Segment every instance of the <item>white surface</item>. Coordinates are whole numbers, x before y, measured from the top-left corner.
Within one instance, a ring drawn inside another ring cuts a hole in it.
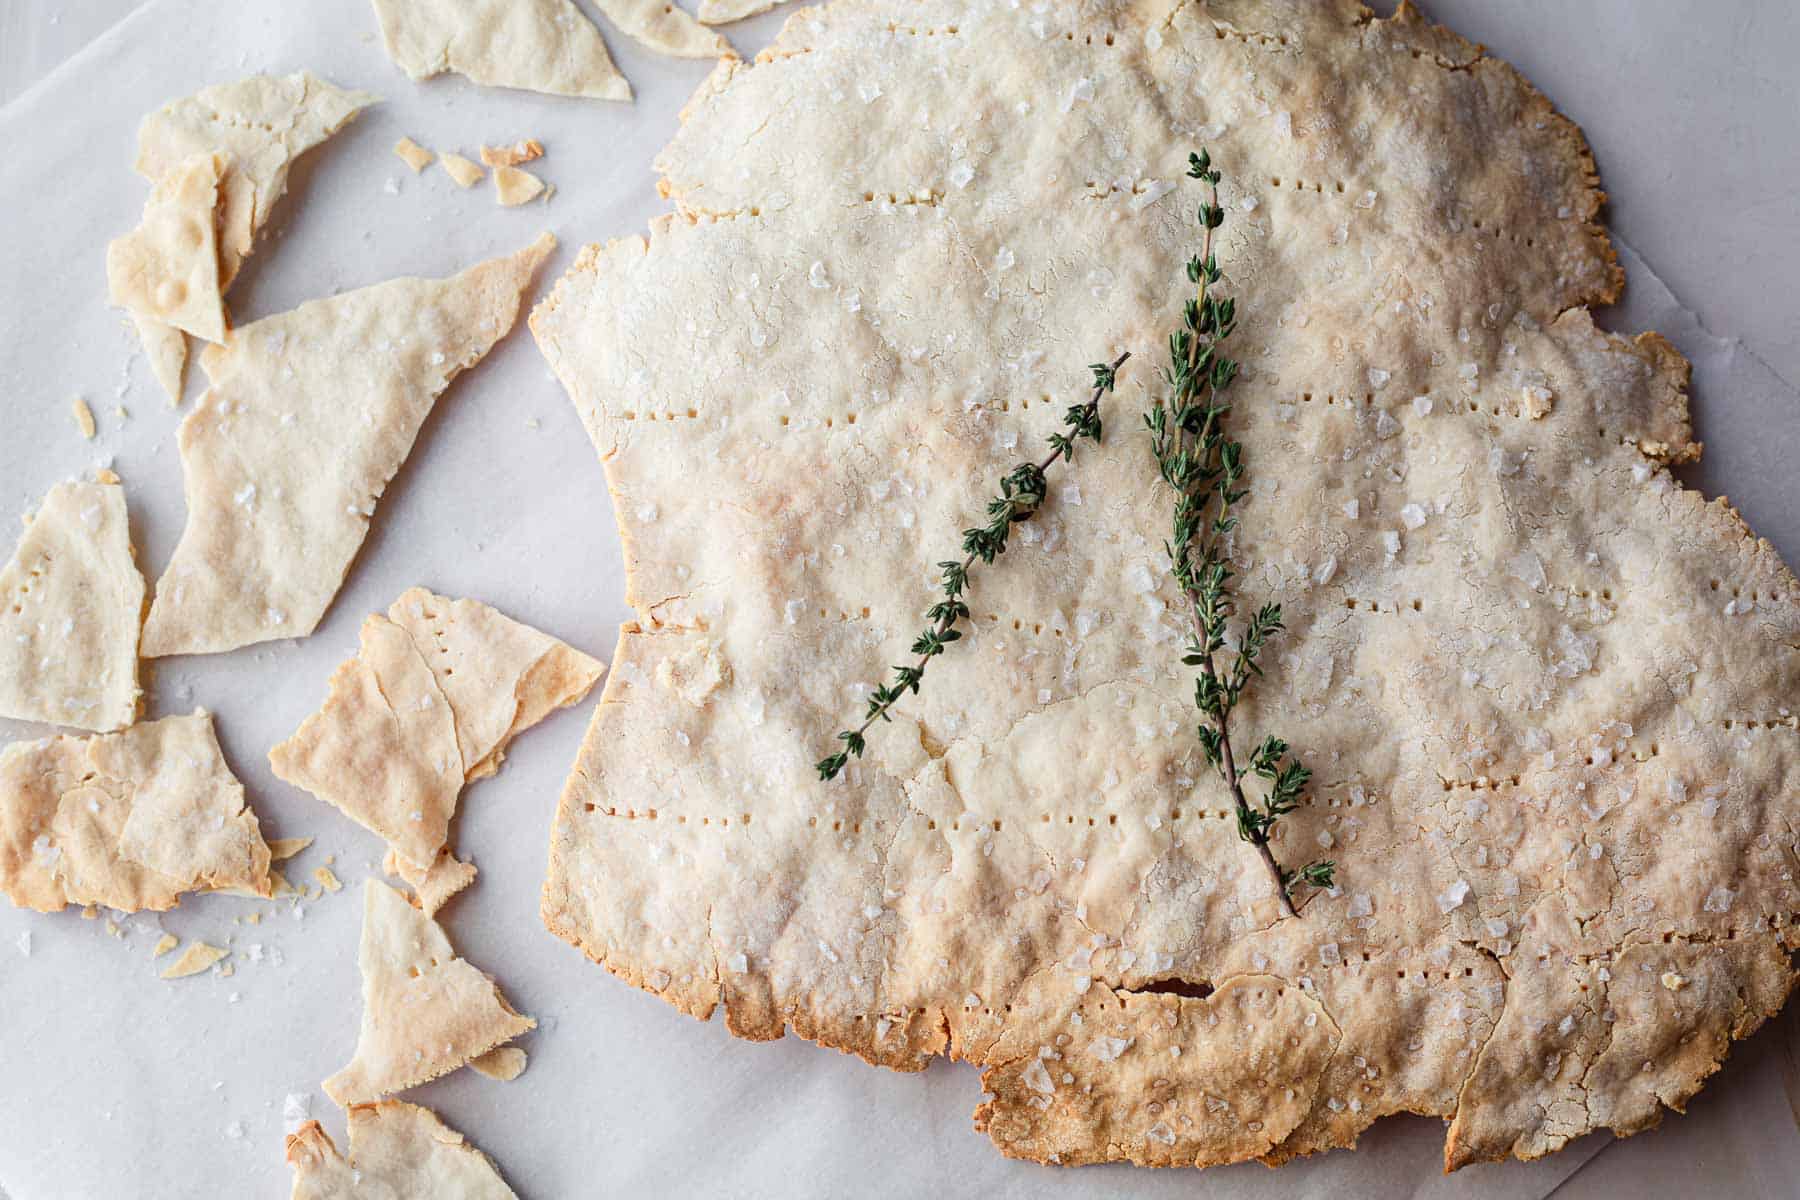
[[[606,658],[623,609],[617,539],[600,472],[572,410],[526,337],[517,335],[449,392],[386,498],[343,592],[312,639],[150,666],[152,716],[207,704],[270,836],[319,836],[290,873],[299,883],[331,852],[347,889],[301,907],[207,898],[159,919],[131,918],[123,942],[71,911],[51,918],[0,907],[0,1184],[17,1200],[70,1196],[284,1196],[282,1098],[305,1092],[335,1135],[343,1125],[315,1085],[350,1057],[357,1018],[358,884],[380,858],[377,842],[317,801],[272,780],[263,754],[319,702],[330,667],[353,650],[358,622],[413,582],[484,599]],[[475,89],[455,79],[412,86],[381,55],[366,0],[155,0],[0,113],[10,163],[0,178],[1,247],[0,515],[25,512],[53,482],[110,457],[126,483],[141,562],[154,580],[183,523],[175,424],[118,314],[104,307],[103,243],[135,222],[146,186],[129,171],[137,117],[169,97],[251,71],[308,68],[390,98],[295,172],[292,197],[230,296],[239,321],[401,273],[440,274],[524,243],[546,224],[565,239],[552,273],[584,242],[637,231],[661,207],[648,166],[706,65],[650,58],[609,30],[609,44],[640,95],[632,108]],[[483,874],[443,915],[453,941],[541,1022],[526,1075],[504,1085],[464,1072],[413,1093],[492,1154],[523,1197],[578,1195],[1545,1195],[1605,1139],[1533,1166],[1475,1167],[1445,1182],[1437,1174],[1441,1125],[1412,1118],[1377,1125],[1356,1155],[1337,1153],[1269,1172],[1255,1165],[1196,1174],[1111,1168],[1061,1171],[1005,1161],[968,1124],[980,1085],[964,1066],[899,1077],[794,1040],[749,1046],[618,983],[540,928],[535,902],[555,799],[592,702],[522,737],[499,776],[467,792],[457,841]],[[1785,313],[1761,348],[1775,362],[1795,332],[1786,286],[1798,269],[1792,204],[1770,216],[1762,199],[1792,189],[1794,162],[1733,161],[1732,187],[1705,198],[1663,183],[1672,156],[1713,162],[1729,129],[1755,127],[1760,146],[1795,133],[1767,125],[1769,96],[1795,85],[1736,68],[1800,43],[1800,22],[1764,15],[1692,31],[1670,10],[1626,3],[1489,5],[1442,2],[1430,10],[1514,60],[1591,132],[1622,226],[1691,273],[1691,300],[1718,330],[1754,329]],[[1610,1148],[1567,1186],[1576,1195],[1663,1194],[1707,1180],[1726,1194],[1766,1194],[1800,1176],[1800,1142],[1781,1092],[1779,1027],[1745,1045],[1687,1118]],[[1698,361],[1697,413],[1710,449],[1700,482],[1726,481],[1751,520],[1795,561],[1800,555],[1800,482],[1790,467],[1800,409],[1761,363],[1704,333],[1630,261],[1632,320],[1655,318]],[[550,148],[542,173],[560,189],[551,205],[500,211],[486,187],[461,193],[435,168],[415,178],[388,150],[402,132],[438,149],[537,135]],[[161,928],[234,946],[235,976],[163,983],[148,953]],[[13,36],[66,7],[37,0],[0,0],[0,69],[30,69]],[[66,411],[70,394],[86,396],[103,432],[83,443]],[[760,45],[780,17],[730,31],[742,49]],[[1641,131],[1642,119],[1689,103],[1676,130]],[[1708,247],[1759,246],[1715,273]],[[62,31],[33,44],[51,57],[79,43]],[[0,721],[0,740],[45,732]],[[231,923],[260,907],[261,926]]]

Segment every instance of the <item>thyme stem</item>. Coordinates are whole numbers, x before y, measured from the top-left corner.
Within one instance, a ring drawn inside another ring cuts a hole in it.
[[[878,720],[890,720],[889,709],[909,691],[917,693],[930,660],[963,635],[955,626],[970,614],[964,597],[970,570],[977,560],[990,564],[1005,551],[1011,526],[1034,515],[1046,495],[1046,472],[1059,460],[1073,461],[1075,443],[1085,436],[1098,442],[1103,429],[1098,409],[1102,396],[1114,389],[1117,369],[1131,356],[1127,351],[1110,363],[1091,364],[1095,386],[1087,403],[1071,406],[1062,418],[1069,431],[1050,435],[1051,452],[1039,462],[1023,462],[1001,480],[1001,495],[988,502],[989,525],[963,531],[964,559],[941,562],[943,599],[925,614],[932,623],[915,641],[911,649],[919,656],[912,666],[896,666],[894,683],[877,687],[871,695],[865,719],[860,725],[837,734],[844,748],[814,764],[823,782],[837,777],[852,756],[860,758],[866,746],[866,733]]]

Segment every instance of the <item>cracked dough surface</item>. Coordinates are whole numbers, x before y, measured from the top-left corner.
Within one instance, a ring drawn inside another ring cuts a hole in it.
[[[139,706],[138,647],[146,586],[134,560],[123,488],[117,484],[68,481],[53,486],[23,532],[0,577],[0,716],[105,732],[124,728],[135,719]]]
[[[478,84],[517,88],[550,94],[627,101],[632,98],[629,84],[613,63],[599,32],[571,0],[373,0],[388,56],[415,81],[448,72],[460,73]]]
[[[178,431],[188,517],[181,538],[159,584],[143,631],[144,656],[221,652],[257,642],[309,635],[325,613],[365,536],[377,502],[405,459],[432,406],[457,375],[480,361],[511,328],[532,275],[556,245],[545,233],[517,254],[480,263],[448,279],[396,279],[305,304],[234,330],[227,345],[209,347],[200,360],[211,383]]]
[[[324,1090],[339,1106],[366,1103],[442,1076],[534,1027],[537,1022],[514,1011],[493,979],[457,955],[440,927],[388,886],[370,878],[365,885],[365,917],[359,955],[365,1005],[355,1054],[351,1063],[323,1083]]]
[[[290,1200],[403,1200],[438,1196],[447,1200],[514,1200],[515,1194],[508,1188],[489,1159],[428,1109],[401,1101],[389,1100],[374,1104],[356,1104],[348,1110],[349,1157],[343,1157],[317,1121],[307,1121],[286,1140],[286,1158],[295,1175]]]
[[[64,736],[9,745],[0,754],[0,888],[18,906],[54,912],[68,905],[102,904],[124,912],[173,909],[183,892],[238,887],[260,896],[270,895],[270,852],[240,785],[223,759],[210,714],[201,708],[192,714],[137,724],[121,732],[81,738]]]
[[[1731,509],[1682,488],[1665,464],[1694,456],[1683,360],[1658,336],[1614,337],[1589,317],[1623,282],[1597,215],[1603,198],[1581,134],[1509,67],[1405,7],[1385,22],[1345,3],[987,4],[851,0],[796,14],[757,62],[720,65],[658,162],[676,211],[639,237],[587,248],[531,322],[605,462],[636,610],[560,806],[543,896],[545,924],[627,981],[750,1039],[796,1034],[907,1071],[945,1053],[987,1069],[978,1124],[1005,1154],[1050,1161],[1206,1164],[1346,1147],[1385,1113],[1450,1118],[1446,1163],[1549,1153],[1593,1127],[1635,1132],[1691,1098],[1728,1048],[1780,1007],[1794,979],[1800,584]],[[1169,516],[1138,415],[1185,295],[1196,193],[1181,184],[1188,152],[1204,143],[1223,172],[1225,291],[1238,300],[1234,429],[1253,468],[1233,555],[1248,595],[1281,601],[1288,623],[1242,713],[1244,727],[1280,730],[1316,772],[1307,805],[1281,823],[1283,858],[1334,857],[1341,886],[1287,921],[1192,737],[1192,671],[1178,666],[1184,624],[1161,548]],[[1002,560],[972,579],[973,628],[871,737],[870,756],[832,787],[810,770],[921,625],[942,557],[1006,468],[1030,454],[1088,388],[1086,363],[1134,352],[1106,411],[1106,441],[1052,477],[1049,500]]]

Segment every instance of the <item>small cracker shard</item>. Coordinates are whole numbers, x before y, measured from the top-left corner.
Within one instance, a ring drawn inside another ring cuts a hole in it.
[[[186,336],[179,330],[153,319],[134,313],[132,319],[153,375],[168,397],[172,405],[178,404],[183,396],[187,355]]]
[[[349,1200],[354,1197],[455,1198],[459,1200],[516,1200],[491,1161],[479,1150],[427,1109],[402,1101],[385,1100],[378,1103],[353,1105],[348,1111],[349,1155],[345,1159],[317,1121],[305,1120],[286,1140],[286,1158],[294,1174],[291,1200]]]
[[[311,845],[315,839],[308,837],[275,839],[269,842],[271,862],[282,862],[295,856]]]
[[[318,884],[327,892],[335,893],[342,889],[342,883],[332,871],[326,865],[314,869],[313,875]]]
[[[467,189],[480,182],[486,173],[479,164],[459,154],[445,152],[439,161],[445,171],[459,187]]]
[[[163,979],[175,979],[187,977],[206,971],[228,955],[229,950],[202,942],[191,942],[178,958],[165,967],[160,974]]]
[[[546,189],[543,181],[528,171],[509,166],[497,166],[493,173],[496,195],[500,206],[509,207],[521,205],[536,197]]]
[[[462,785],[495,773],[511,740],[556,709],[579,702],[599,678],[605,666],[556,639],[474,600],[452,600],[415,587],[400,595],[385,614],[369,615],[362,628],[359,653],[333,671],[325,704],[268,756],[276,776],[314,793],[384,839],[406,865],[399,873],[417,888],[429,913],[473,878],[473,867],[441,857]]]
[[[422,869],[390,848],[384,857],[383,870],[401,879],[413,889],[415,902],[427,916],[433,916],[453,896],[472,884],[478,872],[474,864],[459,861],[446,845],[427,868]]]
[[[479,1073],[489,1078],[501,1081],[512,1081],[522,1074],[528,1064],[528,1056],[523,1049],[512,1046],[502,1046],[472,1060],[469,1065]]]
[[[0,887],[16,905],[52,912],[70,904],[102,904],[121,911],[172,909],[184,892],[240,886],[259,896],[269,895],[269,852],[239,784],[223,760],[210,715],[204,711],[138,724],[120,732],[83,738],[63,737],[13,744],[0,753]]]
[[[433,152],[417,143],[409,137],[402,137],[394,146],[394,153],[404,161],[415,173],[419,173],[434,160],[435,156]]]
[[[483,85],[520,88],[550,94],[630,101],[631,89],[613,63],[597,29],[570,0],[374,0],[387,55],[412,78],[419,81],[451,70]]]
[[[172,950],[179,944],[179,940],[174,934],[164,933],[152,947],[152,958],[160,957]]]
[[[110,303],[130,310],[135,317],[155,321],[212,342],[225,341],[226,327],[215,220],[221,182],[227,169],[227,158],[217,153],[199,153],[182,162],[154,183],[139,227],[109,244],[106,256]]]
[[[481,161],[489,167],[518,166],[542,157],[544,152],[543,146],[535,139],[523,139],[511,146],[484,146],[479,150]]]
[[[457,955],[441,928],[388,886],[371,879],[365,884],[365,916],[359,959],[363,982],[363,1016],[354,1060],[322,1085],[327,1094],[340,1105],[366,1103],[441,1076],[536,1026],[535,1021],[514,1011],[491,978]]]
[[[90,407],[82,397],[76,396],[71,399],[71,413],[84,439],[92,440],[98,430]]]
[[[596,5],[604,15],[640,44],[662,55],[691,58],[735,58],[735,52],[723,36],[699,23],[683,9],[665,0],[595,0]]]
[[[123,488],[115,484],[66,481],[51,488],[0,574],[0,717],[46,722],[99,732],[122,729],[136,718],[139,703],[138,666],[139,634],[145,583],[134,562]]]
[[[479,362],[515,322],[524,289],[556,243],[547,233],[516,254],[483,262],[447,279],[397,279],[303,305],[236,330],[228,346],[209,348],[202,360],[212,385],[179,429],[188,517],[180,542],[158,586],[142,637],[144,656],[221,652],[248,644],[310,634],[331,601],[364,538],[377,501],[406,457],[425,417],[456,375]]]

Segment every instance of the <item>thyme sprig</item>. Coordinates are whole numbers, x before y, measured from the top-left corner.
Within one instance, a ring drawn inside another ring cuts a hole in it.
[[[1265,735],[1241,767],[1234,751],[1229,720],[1251,680],[1262,675],[1258,660],[1269,639],[1284,629],[1280,604],[1267,602],[1248,616],[1235,645],[1227,655],[1228,627],[1237,605],[1226,542],[1239,523],[1233,507],[1246,496],[1243,445],[1226,436],[1224,425],[1232,405],[1222,396],[1238,373],[1238,364],[1220,351],[1235,328],[1235,302],[1212,291],[1222,277],[1213,252],[1214,234],[1225,218],[1217,193],[1220,176],[1205,150],[1190,155],[1188,177],[1200,181],[1208,191],[1197,212],[1203,235],[1201,251],[1186,263],[1187,278],[1197,290],[1183,309],[1183,325],[1169,336],[1170,364],[1164,373],[1170,395],[1154,399],[1145,417],[1161,479],[1175,494],[1170,539],[1165,543],[1174,579],[1190,601],[1193,629],[1182,662],[1199,668],[1194,700],[1202,718],[1196,729],[1203,753],[1231,792],[1240,838],[1255,847],[1275,883],[1285,914],[1296,916],[1291,892],[1298,883],[1329,889],[1336,865],[1325,859],[1291,871],[1279,863],[1269,845],[1279,819],[1299,806],[1311,774],[1279,736]],[[1261,802],[1252,804],[1243,785],[1250,775],[1265,781]]]
[[[913,642],[910,652],[919,656],[915,664],[895,666],[893,682],[877,686],[868,698],[865,718],[860,725],[837,734],[844,748],[814,764],[822,781],[834,780],[853,756],[860,758],[866,747],[866,733],[877,720],[891,720],[889,709],[909,691],[917,694],[929,662],[963,635],[957,624],[971,614],[965,599],[971,567],[978,561],[989,565],[1007,549],[1011,528],[1035,514],[1047,493],[1047,472],[1058,460],[1073,461],[1076,445],[1083,437],[1098,442],[1103,434],[1099,407],[1102,396],[1114,390],[1117,370],[1129,357],[1128,351],[1110,363],[1092,363],[1093,393],[1087,402],[1070,406],[1062,417],[1066,431],[1054,432],[1047,440],[1052,452],[1040,462],[1023,461],[1001,479],[1000,494],[987,503],[988,524],[963,530],[963,559],[939,562],[943,598],[924,613],[929,624]]]

